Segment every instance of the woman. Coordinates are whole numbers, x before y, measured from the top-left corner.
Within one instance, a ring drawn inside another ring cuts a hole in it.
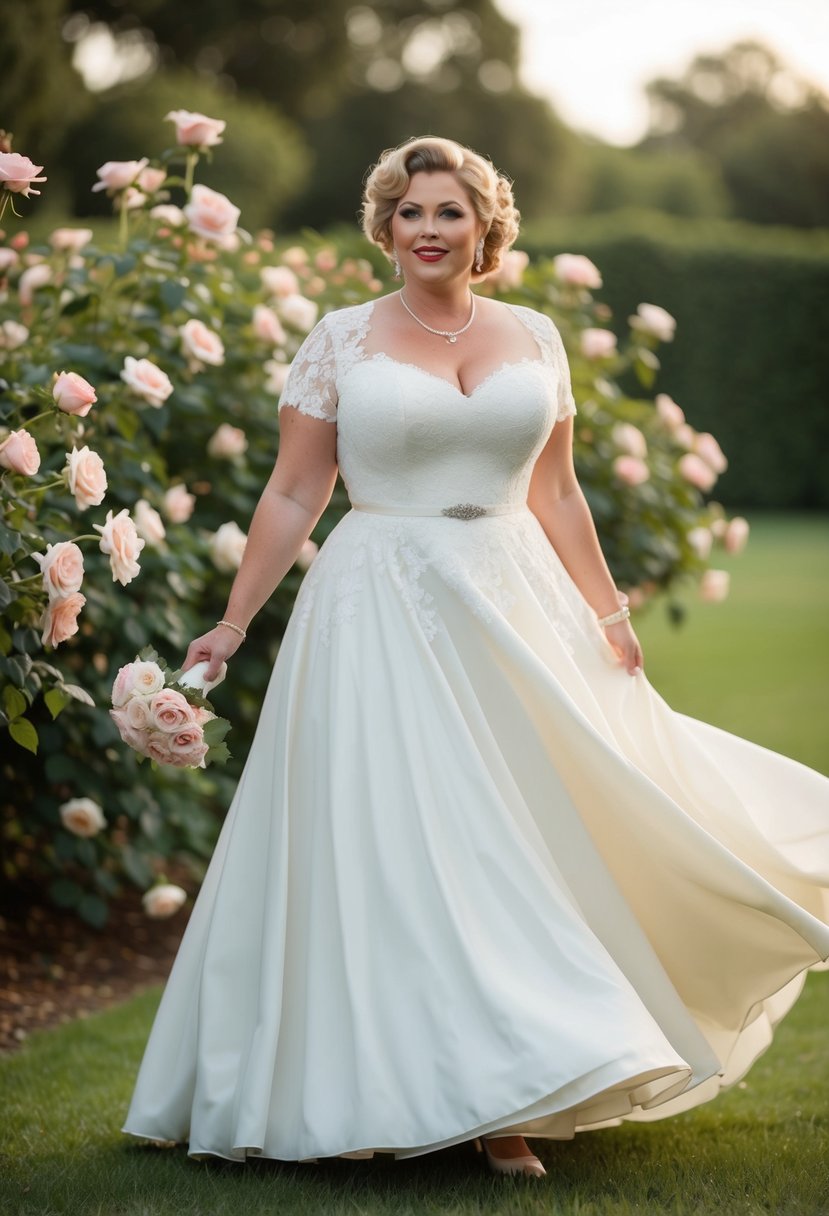
[[[332,530],[303,582],[269,683],[251,750],[156,1015],[124,1131],[145,1137],[189,1141],[189,1154],[304,1160],[390,1151],[403,1158],[472,1139],[495,1171],[545,1173],[522,1137],[563,1138],[625,1119],[660,1119],[709,1099],[742,1077],[800,991],[807,970],[829,957],[829,779],[792,760],[670,709],[644,676],[642,650],[604,559],[572,463],[573,394],[560,335],[545,315],[471,293],[472,277],[492,271],[518,233],[510,185],[485,159],[451,141],[427,137],[385,153],[366,181],[363,228],[400,268],[401,290],[324,317],[297,353],[280,404],[280,453],[255,513],[224,617],[187,650],[185,668],[207,659],[209,680],[244,641],[245,628],[288,570],[325,508],[340,470],[353,507]]]

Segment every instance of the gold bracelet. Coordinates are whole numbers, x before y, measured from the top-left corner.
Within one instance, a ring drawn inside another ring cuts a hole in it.
[[[223,619],[216,622],[217,625],[224,625],[230,628],[240,634],[243,640],[245,640],[247,635],[245,630],[232,622]]]

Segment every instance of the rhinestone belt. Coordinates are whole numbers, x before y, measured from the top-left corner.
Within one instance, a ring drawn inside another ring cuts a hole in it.
[[[444,516],[466,520],[492,515],[516,512],[522,510],[526,504],[521,502],[505,503],[490,505],[482,505],[468,502],[458,503],[451,506],[393,505],[353,502],[351,504],[352,509],[384,514],[408,516]]]

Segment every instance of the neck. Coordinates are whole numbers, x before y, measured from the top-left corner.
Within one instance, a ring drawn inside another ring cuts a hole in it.
[[[407,304],[425,321],[434,320],[436,327],[447,328],[455,328],[451,323],[463,324],[468,318],[471,305],[470,285],[468,280],[458,280],[434,285],[408,280],[403,289]],[[436,325],[440,319],[448,323],[442,326]]]

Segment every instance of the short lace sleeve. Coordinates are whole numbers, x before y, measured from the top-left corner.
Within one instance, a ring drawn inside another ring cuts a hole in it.
[[[289,405],[306,415],[335,423],[337,417],[336,364],[335,350],[327,314],[318,322],[301,344],[291,364],[279,402],[279,410]]]
[[[549,339],[551,360],[557,374],[557,420],[561,421],[567,417],[576,414],[576,405],[572,390],[570,368],[564,344],[558,329],[551,319],[547,317],[550,329]]]

